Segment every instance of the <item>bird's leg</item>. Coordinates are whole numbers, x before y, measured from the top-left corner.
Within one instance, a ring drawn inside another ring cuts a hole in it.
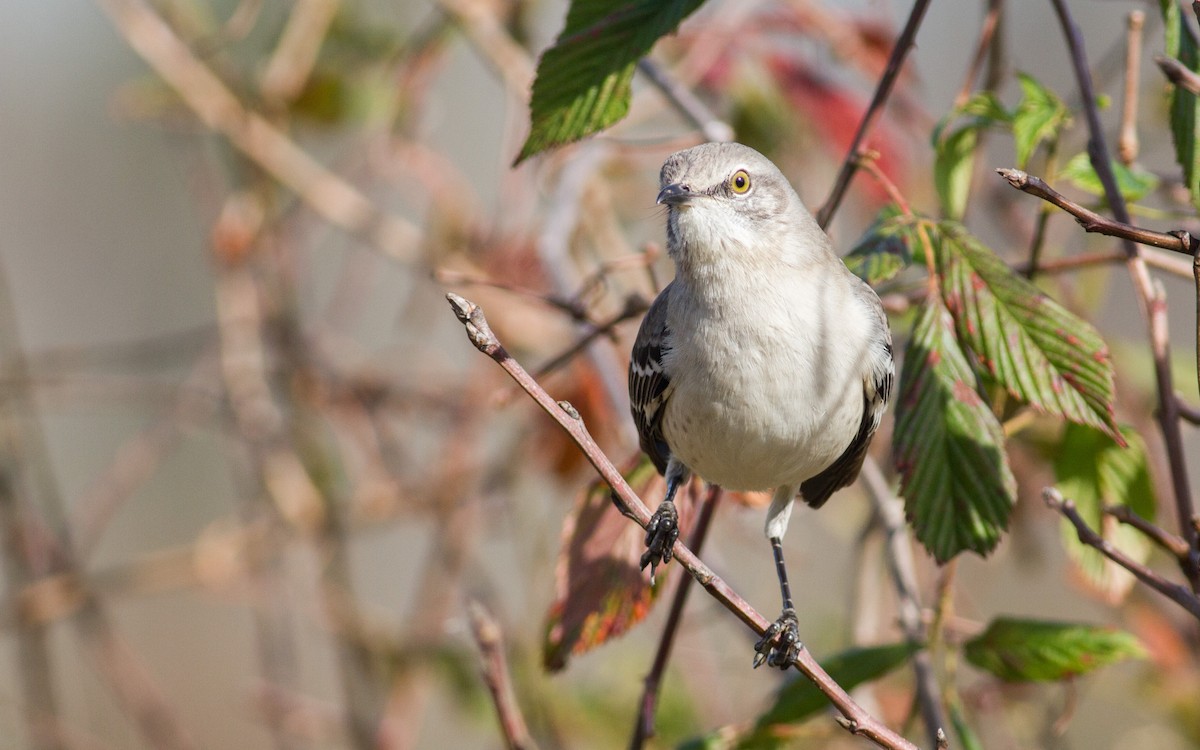
[[[799,638],[798,621],[794,607],[783,557],[782,542],[778,536],[770,539],[782,595],[783,610],[779,618],[767,628],[762,637],[755,646],[754,668],[760,667],[764,663],[784,670],[788,669],[799,655],[800,650],[803,646]]]
[[[653,586],[657,565],[669,563],[673,555],[672,548],[680,533],[677,510],[674,503],[674,498],[678,490],[689,478],[689,471],[681,464],[673,459],[669,461],[666,474],[667,486],[666,496],[655,511],[646,527],[645,541],[647,548],[640,559],[640,568],[651,567],[650,581]]]

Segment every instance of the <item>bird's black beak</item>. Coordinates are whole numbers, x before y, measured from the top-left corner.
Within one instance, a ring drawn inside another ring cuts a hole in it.
[[[690,200],[694,195],[688,185],[680,183],[674,183],[666,186],[657,194],[656,204],[660,204],[678,205],[683,204]]]

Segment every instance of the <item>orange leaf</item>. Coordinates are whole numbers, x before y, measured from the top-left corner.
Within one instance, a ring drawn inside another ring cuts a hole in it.
[[[644,532],[639,525],[622,515],[612,502],[608,486],[598,481],[589,486],[564,524],[562,549],[557,566],[556,595],[548,613],[545,639],[543,645],[543,660],[547,670],[558,671],[565,667],[569,657],[586,652],[627,631],[645,617],[678,563],[660,568],[656,586],[650,587],[647,573],[638,568],[644,548]],[[643,456],[634,468],[625,474],[631,485],[651,508],[656,507],[665,492],[665,483]],[[681,492],[676,500],[681,529],[685,531],[690,527],[695,500],[692,492]]]

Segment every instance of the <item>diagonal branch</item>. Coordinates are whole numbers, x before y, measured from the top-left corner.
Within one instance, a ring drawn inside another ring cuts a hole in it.
[[[414,259],[421,232],[414,224],[382,210],[357,188],[321,164],[262,116],[245,107],[223,81],[193,53],[168,24],[145,0],[97,0],[131,48],[144,59],[167,84],[173,88],[206,126],[223,135],[240,151],[300,197],[313,211],[331,223],[367,241],[386,255],[406,261]]]
[[[1073,216],[1086,232],[1103,234],[1192,256],[1200,246],[1200,242],[1183,231],[1165,233],[1141,228],[1130,224],[1110,219],[1070,200],[1052,188],[1042,179],[1018,169],[1000,168],[995,171],[1006,179],[1011,186],[1057,206]]]
[[[931,742],[937,746],[939,735],[947,724],[941,701],[937,677],[928,647],[928,639],[921,606],[911,540],[905,520],[902,502],[896,497],[878,464],[872,457],[868,456],[863,463],[862,476],[885,536],[885,554],[897,594],[900,626],[907,641],[922,648],[913,655],[913,668],[916,681],[917,703]]]
[[[817,214],[817,221],[822,228],[826,228],[837,209],[859,165],[859,153],[876,115],[885,103],[898,76],[908,52],[913,45],[917,33],[931,0],[915,0],[906,24],[893,49],[875,92],[849,148],[830,195]]]
[[[623,512],[645,528],[651,518],[650,511],[626,482],[619,470],[597,445],[574,408],[568,402],[556,402],[504,348],[489,326],[480,307],[459,295],[448,293],[447,298],[473,345],[500,365],[574,440],[588,460],[613,491],[613,498]],[[845,718],[840,723],[852,734],[865,736],[881,747],[915,750],[915,745],[888,728],[854,701],[817,662],[807,649],[802,649],[794,665],[832,702]],[[723,580],[714,573],[681,542],[676,542],[673,549],[674,557],[713,597],[760,636],[770,623]]]
[[[1043,499],[1049,507],[1057,511],[1070,521],[1075,528],[1079,539],[1082,543],[1094,548],[1106,557],[1127,570],[1143,583],[1175,602],[1200,621],[1200,599],[1185,586],[1168,581],[1159,574],[1141,563],[1131,558],[1091,528],[1078,512],[1073,501],[1065,497],[1055,488],[1048,487],[1043,490]]]
[[[498,622],[481,602],[472,599],[467,606],[472,632],[480,651],[481,667],[482,674],[496,709],[508,750],[536,750],[537,746],[530,736],[526,723],[517,703],[505,655],[501,630]]]
[[[644,746],[646,740],[655,735],[654,722],[659,690],[686,602],[694,579],[689,576],[682,576],[678,582],[652,667],[644,681],[644,688],[630,746],[631,750],[638,750]],[[712,518],[721,495],[721,488],[712,484],[706,493],[688,543],[689,548],[700,550],[706,538]]]

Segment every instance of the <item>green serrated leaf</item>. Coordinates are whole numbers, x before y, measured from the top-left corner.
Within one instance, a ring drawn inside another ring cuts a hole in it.
[[[541,57],[532,91],[530,109],[531,131],[517,158],[517,163],[546,149],[575,141],[610,126],[624,117],[628,110],[631,96],[631,82],[636,65],[659,38],[674,31],[681,21],[700,6],[703,0],[572,0],[564,28],[555,43]]]
[[[1077,510],[1090,526],[1129,556],[1143,563],[1148,558],[1151,546],[1145,536],[1129,526],[1118,522],[1103,512],[1105,506],[1126,506],[1143,518],[1155,518],[1155,497],[1145,445],[1140,435],[1131,428],[1120,428],[1129,447],[1121,449],[1106,435],[1094,429],[1070,424],[1065,432],[1053,463],[1057,488],[1075,503]],[[1135,582],[1133,576],[1092,547],[1080,542],[1074,525],[1064,518],[1060,522],[1065,548],[1088,580],[1099,589],[1115,599],[1123,596]]]
[[[970,348],[978,365],[1015,397],[1045,412],[1104,431],[1120,443],[1124,441],[1114,422],[1113,407],[1115,396],[1112,365],[1106,344],[1093,327],[1058,304],[1008,266],[961,225],[943,221],[935,234],[934,247],[943,300],[955,319],[959,338]]]
[[[898,273],[913,262],[907,239],[906,220],[895,205],[890,204],[881,210],[873,224],[843,259],[849,269],[869,284],[874,286],[894,278]]]
[[[1127,201],[1135,202],[1156,189],[1160,179],[1153,173],[1136,166],[1128,167],[1114,160],[1111,164],[1120,192]],[[1092,165],[1089,157],[1085,152],[1081,152],[1070,159],[1058,174],[1058,179],[1066,179],[1080,189],[1097,196],[1105,196],[1104,188]]]
[[[985,555],[995,547],[1008,524],[1017,488],[1003,449],[1004,436],[998,421],[978,393],[975,376],[955,336],[953,319],[940,297],[934,296],[926,301],[906,350],[898,399],[894,445],[894,462],[900,474],[906,512],[918,539],[940,563],[967,549]]]
[[[736,747],[742,750],[774,747],[775,733],[772,728],[784,724],[795,724],[805,720],[829,705],[827,698],[808,679],[796,679],[787,683],[779,690],[771,707],[759,717],[753,730],[740,739]],[[838,684],[847,690],[869,681],[877,679],[899,667],[919,648],[907,642],[880,646],[852,648],[823,660],[820,664]]]
[[[1018,168],[1024,169],[1036,148],[1044,141],[1056,139],[1059,132],[1070,123],[1070,112],[1064,103],[1052,92],[1031,76],[1024,73],[1017,73],[1023,96],[1013,113],[1012,126]]]
[[[1170,121],[1177,162],[1181,168],[1184,181],[1194,206],[1200,209],[1200,150],[1197,140],[1200,135],[1197,128],[1200,123],[1200,98],[1181,87],[1174,86],[1170,95]],[[1164,23],[1164,51],[1167,56],[1174,58],[1192,71],[1200,71],[1200,49],[1190,27],[1182,17],[1181,8],[1176,0],[1160,0],[1160,8]]]
[[[985,632],[964,644],[964,654],[972,664],[1006,681],[1055,681],[1087,673],[1105,665],[1127,658],[1143,658],[1145,652],[1139,641],[1131,634],[1110,628],[1088,625],[1007,618],[998,618],[990,624]]]

